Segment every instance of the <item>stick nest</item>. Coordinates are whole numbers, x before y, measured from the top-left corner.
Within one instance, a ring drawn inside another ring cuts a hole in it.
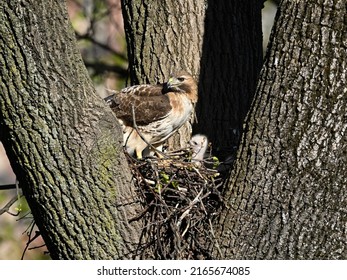
[[[207,168],[202,162],[196,163],[190,161],[191,155],[189,150],[181,150],[169,154],[165,154],[165,158],[147,158],[143,160],[136,160],[129,156],[128,161],[132,171],[134,181],[140,191],[140,195],[143,199],[144,211],[139,216],[132,219],[144,219],[144,226],[141,244],[136,255],[142,259],[211,259],[211,245],[218,249],[212,226],[212,220],[217,215],[222,203],[221,189],[222,185],[222,179],[214,167],[212,158],[205,160],[210,162],[211,168]]]

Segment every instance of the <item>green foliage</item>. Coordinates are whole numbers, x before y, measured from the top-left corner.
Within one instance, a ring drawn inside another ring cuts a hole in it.
[[[219,159],[215,156],[212,157],[213,163],[213,169],[216,169],[220,164],[220,163]]]
[[[160,181],[158,182],[157,183],[155,187],[156,192],[160,193],[162,189],[162,188],[167,186],[171,187],[175,189],[178,189],[179,185],[179,182],[176,180],[174,180],[174,175],[170,177],[170,175],[166,173],[164,172],[166,171],[161,171],[159,174]]]

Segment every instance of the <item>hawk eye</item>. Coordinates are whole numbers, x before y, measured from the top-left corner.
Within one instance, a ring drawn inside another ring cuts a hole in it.
[[[176,79],[180,82],[182,82],[186,79],[183,77],[179,77]]]

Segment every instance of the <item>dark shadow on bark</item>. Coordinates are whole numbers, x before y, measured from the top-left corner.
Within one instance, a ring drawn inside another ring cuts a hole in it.
[[[223,161],[226,157],[235,154],[240,138],[243,121],[249,109],[255,91],[257,79],[262,65],[262,45],[261,12],[263,1],[254,1],[238,2],[226,0],[214,1],[209,0],[206,13],[205,28],[199,83],[199,101],[197,107],[197,116],[198,122],[193,129],[194,133],[201,133],[207,135],[213,147],[213,153]]]

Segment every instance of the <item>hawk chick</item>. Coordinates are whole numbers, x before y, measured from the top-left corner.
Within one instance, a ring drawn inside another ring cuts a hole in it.
[[[192,151],[192,162],[196,162],[197,164],[201,164],[201,161],[203,161],[206,151],[208,147],[208,139],[205,135],[199,134],[197,134],[193,136],[189,142],[190,147]]]
[[[151,85],[147,84],[130,86],[105,98],[106,101],[115,113],[118,120],[122,126],[124,144],[129,154],[136,153],[137,158],[142,158],[142,152],[149,144],[158,147],[185,123],[190,117],[198,98],[197,93],[197,85],[193,77],[185,71],[179,71],[171,76],[166,83],[157,85]]]

